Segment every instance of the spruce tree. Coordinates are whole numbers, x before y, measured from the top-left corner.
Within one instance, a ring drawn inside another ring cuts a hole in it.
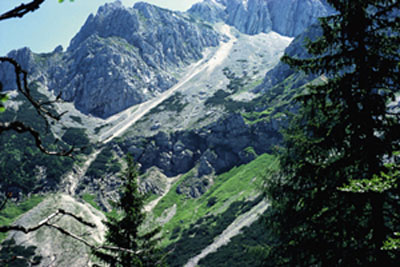
[[[138,169],[132,158],[129,154],[126,160],[127,166],[126,170],[122,173],[121,177],[124,182],[122,189],[122,193],[119,200],[114,204],[118,214],[108,215],[105,224],[107,228],[106,237],[106,241],[104,245],[105,249],[92,253],[102,261],[112,266],[121,266],[128,267],[132,266],[139,267],[144,266],[153,267],[162,265],[162,257],[159,250],[156,245],[160,238],[156,238],[160,231],[159,228],[144,234],[139,233],[139,229],[142,225],[145,219],[144,204],[145,196],[139,192],[138,185]],[[119,250],[109,250],[107,247],[119,248]]]
[[[400,20],[399,15],[400,1],[388,0],[326,0],[336,11],[333,15],[320,19],[323,35],[315,40],[309,40],[306,46],[311,58],[292,58],[284,55],[283,61],[301,71],[322,76],[320,82],[308,86],[306,92],[296,99],[300,109],[285,134],[286,149],[280,158],[282,172],[278,177],[267,182],[267,195],[271,201],[275,216],[268,220],[268,227],[275,229],[279,239],[278,245],[271,247],[270,255],[283,265],[304,266],[314,265],[321,266],[368,266],[380,264],[387,266],[396,262],[396,252],[381,249],[384,243],[400,226],[399,193],[394,185],[382,190],[370,190],[366,187],[363,193],[356,193],[339,190],[357,181],[370,181],[393,171],[389,166],[394,152],[399,150],[400,136],[400,115],[390,108],[400,88],[399,68],[400,56]]]

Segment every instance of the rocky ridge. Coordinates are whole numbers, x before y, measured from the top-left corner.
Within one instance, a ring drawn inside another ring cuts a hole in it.
[[[192,197],[197,197],[204,193],[211,184],[203,181],[209,180],[208,175],[223,173],[236,166],[250,162],[258,155],[272,151],[275,145],[279,145],[282,139],[279,130],[283,121],[279,118],[273,118],[253,124],[246,123],[242,116],[238,114],[234,114],[200,129],[167,133],[161,131],[150,137],[133,136],[110,144],[113,150],[122,154],[131,153],[144,171],[155,166],[166,175],[170,177],[186,173],[195,167],[197,171],[188,188],[177,188]]]
[[[273,31],[286,36],[294,37],[301,33],[308,27],[317,21],[317,18],[330,14],[332,10],[324,0],[206,0],[196,4],[188,11],[191,14],[207,21],[222,21],[235,27],[242,32],[248,34],[257,34],[262,32],[266,33]]]
[[[10,52],[8,56],[17,59],[21,66],[30,73],[31,81],[37,81],[57,94],[61,92],[64,100],[73,101],[77,109],[86,114],[90,114],[104,118],[156,96],[176,83],[182,69],[192,62],[199,60],[205,48],[218,46],[221,36],[210,26],[203,23],[199,24],[183,13],[170,11],[145,3],[136,3],[133,8],[126,8],[118,1],[100,7],[96,15],[90,15],[83,27],[72,40],[68,48],[64,53],[61,47],[48,54],[35,54],[27,48]],[[10,66],[4,64],[0,66],[0,77],[4,83],[5,90],[15,89],[14,83],[15,79]]]
[[[280,61],[274,68],[267,72],[264,79],[262,83],[253,90],[256,93],[261,93],[263,94],[267,92],[284,81],[292,75],[291,83],[286,85],[293,89],[299,88],[315,78],[315,75],[310,75],[308,76],[289,67],[290,66]],[[313,40],[322,34],[322,30],[319,25],[315,24],[306,29],[303,33],[296,37],[290,45],[286,48],[285,53],[290,56],[298,58],[306,58],[310,57],[305,48],[304,49],[304,44],[307,39]]]

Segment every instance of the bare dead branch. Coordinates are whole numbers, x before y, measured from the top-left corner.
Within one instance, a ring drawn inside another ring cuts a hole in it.
[[[69,157],[73,157],[73,152],[80,150],[73,147],[68,150],[56,151],[58,152],[47,150],[43,145],[40,137],[40,133],[35,130],[32,128],[19,121],[15,121],[13,122],[8,122],[4,123],[0,122],[0,134],[5,131],[13,130],[19,133],[28,133],[34,138],[36,146],[40,151],[48,155],[65,156]]]
[[[91,243],[79,236],[51,222],[54,219],[59,215],[67,215],[73,218],[78,221],[78,222],[91,228],[95,228],[97,226],[94,224],[86,221],[82,218],[70,212],[68,212],[63,209],[58,209],[57,211],[51,214],[43,220],[34,226],[30,227],[26,227],[18,225],[2,226],[0,228],[0,233],[12,231],[22,232],[26,234],[32,232],[36,231],[43,227],[48,227],[56,230],[61,233],[74,239],[82,243],[93,250],[99,251],[104,250],[112,252],[123,252],[133,254],[138,254],[142,253],[142,250],[135,251],[127,248],[111,246],[103,245],[98,246]],[[15,260],[22,257],[16,256],[9,260]],[[4,260],[0,262],[5,262]]]
[[[66,112],[59,114],[53,113],[51,110],[47,109],[47,106],[51,106],[52,104],[59,103],[61,98],[61,93],[57,96],[55,100],[48,101],[42,102],[35,100],[31,94],[31,91],[28,85],[27,73],[14,59],[6,57],[0,57],[0,62],[7,62],[13,66],[16,77],[17,90],[25,97],[34,108],[39,116],[42,118],[46,125],[47,131],[49,128],[49,119],[51,120],[59,121]],[[72,153],[80,150],[73,147],[70,149],[57,152],[50,151],[45,148],[42,144],[41,140],[40,135],[37,131],[30,127],[19,121],[4,123],[0,123],[0,135],[2,131],[14,130],[20,133],[29,132],[35,140],[36,144],[40,151],[44,153],[49,155],[64,156],[68,156],[72,157]]]
[[[15,231],[22,232],[27,234],[28,233],[33,232],[45,226],[51,226],[50,221],[54,218],[59,215],[67,215],[73,218],[79,222],[89,227],[94,228],[96,227],[96,225],[92,223],[86,221],[82,218],[72,213],[66,211],[62,209],[58,209],[57,211],[53,213],[43,220],[36,225],[28,228],[23,226],[18,225],[0,226],[0,233],[3,233],[11,231]]]
[[[3,202],[0,206],[0,211],[4,208],[8,201],[12,196],[12,193],[10,192],[9,191],[6,195],[6,197]]]
[[[18,225],[0,226],[0,233],[12,231],[22,232],[26,234],[32,232],[36,231],[45,226],[52,228],[63,234],[72,238],[84,244],[90,248],[96,250],[120,251],[128,253],[137,254],[142,252],[140,251],[135,251],[128,249],[119,247],[109,246],[97,246],[90,243],[86,240],[79,236],[55,224],[51,223],[51,220],[55,219],[59,215],[67,215],[73,218],[78,221],[78,222],[91,228],[95,228],[97,226],[94,224],[86,221],[82,218],[70,212],[68,212],[63,209],[58,209],[57,211],[51,214],[46,218],[37,224],[31,227],[26,227]]]
[[[38,9],[40,6],[45,0],[33,0],[32,2],[25,4],[21,4],[20,6],[16,7],[15,8],[0,15],[0,21],[12,18],[20,18],[24,16],[26,14],[30,12],[32,12]]]
[[[103,250],[101,249],[112,251],[120,251],[133,254],[137,254],[141,252],[142,251],[135,251],[128,249],[120,247],[108,246],[97,246],[90,243],[86,240],[75,234],[70,232],[67,230],[57,225],[49,223],[46,225],[52,228],[53,228],[67,236],[69,236],[74,239],[84,244],[90,248],[96,250]]]
[[[13,59],[8,57],[0,57],[0,62],[6,62],[10,64],[14,67],[14,71],[16,75],[16,79],[17,89],[21,94],[25,96],[28,101],[30,102],[37,112],[39,116],[43,118],[46,123],[47,128],[48,126],[48,122],[47,118],[52,119],[56,121],[60,120],[63,114],[58,114],[54,113],[47,109],[45,107],[55,103],[59,102],[61,95],[57,96],[55,100],[53,101],[40,102],[36,100],[32,97],[30,89],[28,85],[27,72],[23,70],[19,63]]]

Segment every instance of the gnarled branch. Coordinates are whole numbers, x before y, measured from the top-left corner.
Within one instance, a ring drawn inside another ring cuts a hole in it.
[[[32,97],[30,89],[28,85],[28,81],[27,76],[28,76],[27,71],[23,70],[19,63],[15,60],[11,58],[7,57],[0,57],[0,62],[6,62],[10,64],[14,67],[14,71],[16,75],[16,79],[17,89],[20,93],[26,97],[26,98],[35,109],[39,116],[41,116],[45,120],[47,127],[48,125],[47,117],[54,120],[59,121],[65,113],[61,114],[56,114],[45,108],[46,106],[59,102],[61,95],[60,93],[54,101],[39,102]]]
[[[16,7],[13,9],[0,15],[0,21],[12,18],[20,18],[24,16],[26,14],[30,12],[32,12],[38,9],[40,6],[45,0],[33,0],[32,2],[25,4],[21,4],[20,6]]]
[[[46,218],[37,224],[31,227],[26,227],[19,225],[0,226],[0,233],[3,233],[13,231],[22,232],[26,234],[32,232],[36,231],[43,227],[49,227],[54,229],[61,233],[74,239],[82,243],[90,248],[94,250],[122,251],[127,253],[138,254],[143,251],[136,251],[129,249],[120,247],[108,246],[100,245],[102,246],[97,246],[90,243],[86,240],[79,236],[55,224],[50,222],[59,215],[67,215],[73,218],[78,221],[78,222],[91,228],[95,228],[97,226],[94,224],[86,221],[82,218],[74,214],[63,209],[58,209],[57,211],[51,214]]]
[[[73,218],[79,222],[89,227],[94,228],[96,227],[96,225],[92,223],[86,221],[82,218],[70,212],[66,211],[63,209],[58,209],[57,211],[53,213],[43,220],[36,225],[28,228],[23,226],[18,225],[0,226],[0,233],[3,233],[11,231],[15,231],[22,232],[27,234],[28,233],[33,232],[45,226],[52,226],[50,222],[52,219],[59,215],[67,215]]]
[[[34,108],[39,116],[44,120],[47,130],[49,127],[49,119],[52,119],[58,122],[65,113],[59,114],[54,113],[50,110],[45,107],[49,106],[60,101],[61,94],[58,95],[55,100],[42,102],[35,100],[31,94],[31,91],[28,85],[27,72],[24,70],[22,68],[18,62],[11,58],[5,57],[0,57],[0,63],[5,62],[11,64],[14,68],[14,70],[16,77],[17,90],[25,97]],[[57,152],[47,150],[43,145],[40,136],[39,132],[19,121],[0,123],[0,134],[5,131],[11,130],[15,130],[19,133],[23,133],[28,132],[35,140],[36,145],[39,149],[42,152],[49,155],[64,156],[72,156],[73,151],[74,152],[78,150],[73,147],[70,149]]]
[[[73,147],[71,149],[67,150],[58,151],[56,152],[47,150],[43,145],[40,137],[40,133],[32,128],[19,121],[15,121],[13,122],[8,122],[4,123],[0,122],[0,134],[5,131],[13,130],[19,133],[23,133],[27,132],[34,138],[36,146],[40,151],[48,155],[65,156],[72,157],[73,152],[80,150]]]

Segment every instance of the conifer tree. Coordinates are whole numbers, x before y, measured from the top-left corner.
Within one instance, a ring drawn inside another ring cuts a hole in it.
[[[122,173],[121,177],[125,183],[122,189],[122,193],[120,198],[115,205],[119,214],[118,216],[112,215],[108,215],[105,224],[107,228],[105,247],[111,247],[118,248],[118,250],[108,251],[95,251],[92,253],[102,261],[113,266],[122,266],[127,267],[133,266],[137,267],[146,266],[151,267],[162,265],[162,257],[156,245],[159,240],[155,237],[161,232],[159,228],[144,234],[139,234],[139,229],[145,220],[144,203],[145,196],[139,192],[137,178],[138,180],[138,171],[132,157],[128,155],[126,160],[127,164],[126,170]]]
[[[324,34],[314,41],[309,40],[306,46],[311,58],[292,58],[284,55],[283,61],[303,72],[321,75],[321,81],[308,86],[306,92],[296,99],[300,107],[285,135],[286,148],[280,159],[282,172],[279,177],[267,182],[267,195],[271,200],[275,216],[270,219],[268,226],[274,228],[280,240],[278,245],[271,247],[271,255],[282,264],[297,266],[319,265],[324,266],[369,266],[379,264],[386,267],[396,262],[396,251],[382,250],[383,243],[400,227],[399,193],[395,185],[398,181],[397,176],[390,186],[377,191],[365,186],[363,193],[347,192],[344,188],[355,181],[371,181],[377,178],[382,186],[392,176],[383,174],[393,173],[393,168],[388,165],[392,160],[394,152],[399,150],[400,138],[400,115],[390,107],[400,89],[399,67],[400,57],[400,19],[399,15],[400,1],[390,0],[327,0],[337,13],[319,20]]]

